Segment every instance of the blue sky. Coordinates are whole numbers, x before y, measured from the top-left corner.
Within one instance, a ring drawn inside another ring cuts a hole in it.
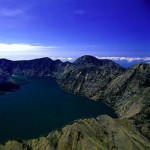
[[[47,56],[53,58],[60,58],[68,60],[74,59],[80,56],[89,54],[94,56],[103,57],[134,57],[139,58],[146,57],[150,57],[150,1],[148,0],[97,0],[41,0],[0,0],[0,48],[1,58],[3,57],[11,59],[29,59]]]

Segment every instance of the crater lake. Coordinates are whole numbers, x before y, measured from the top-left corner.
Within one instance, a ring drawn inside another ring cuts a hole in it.
[[[106,114],[112,117],[116,118],[117,116],[114,111],[114,110],[109,107],[101,102],[93,101],[85,97],[77,95],[72,94],[65,91],[60,88],[54,79],[48,78],[31,78],[29,82],[23,85],[22,85],[20,89],[12,92],[8,92],[0,96],[0,143],[12,139],[16,140],[21,138],[22,139],[28,139],[37,137],[42,135],[46,135],[53,130],[58,129],[78,119],[82,118],[95,117],[99,115]]]

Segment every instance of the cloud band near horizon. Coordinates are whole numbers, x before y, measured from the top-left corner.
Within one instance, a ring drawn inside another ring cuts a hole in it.
[[[150,61],[150,57],[100,57],[96,56],[96,58],[101,59],[107,59],[115,61],[125,61],[129,62],[138,61],[147,61],[145,62]]]
[[[66,49],[70,49],[66,47],[66,48],[58,46],[44,46],[39,44],[35,44],[35,45],[21,43],[13,44],[0,43],[0,58],[4,58],[14,60],[19,60],[23,59],[26,60],[38,58],[44,57],[48,57],[54,60],[59,59],[62,61],[73,61],[79,57],[81,57],[80,55],[76,55],[75,52],[73,53],[70,51],[64,50]],[[107,56],[95,56],[96,58],[101,59],[107,59],[115,61],[126,61],[129,63],[136,61],[139,62],[143,61],[146,62],[150,62],[150,57],[126,57],[122,56],[118,57],[114,56],[109,57]],[[92,56],[92,53],[91,54]]]

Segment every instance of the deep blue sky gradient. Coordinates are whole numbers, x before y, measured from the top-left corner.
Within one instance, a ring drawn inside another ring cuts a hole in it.
[[[81,1],[73,0],[5,0],[0,0],[0,43],[26,43],[34,45],[43,45],[47,46],[49,45],[61,47],[53,51],[58,51],[57,54],[53,54],[53,52],[50,52],[50,56],[57,55],[64,56],[68,56],[75,57],[86,54],[90,54],[96,56],[118,56],[141,57],[150,56],[150,0],[79,0]]]

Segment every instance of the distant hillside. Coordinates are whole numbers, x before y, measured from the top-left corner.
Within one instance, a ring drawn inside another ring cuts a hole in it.
[[[37,59],[25,61],[12,61],[4,59],[0,59],[0,68],[1,70],[6,72],[10,74],[24,75],[27,76],[55,76],[55,73],[60,72],[62,71],[63,67],[64,66],[68,63],[63,63],[59,60],[54,61],[49,58],[46,57],[46,58]]]

